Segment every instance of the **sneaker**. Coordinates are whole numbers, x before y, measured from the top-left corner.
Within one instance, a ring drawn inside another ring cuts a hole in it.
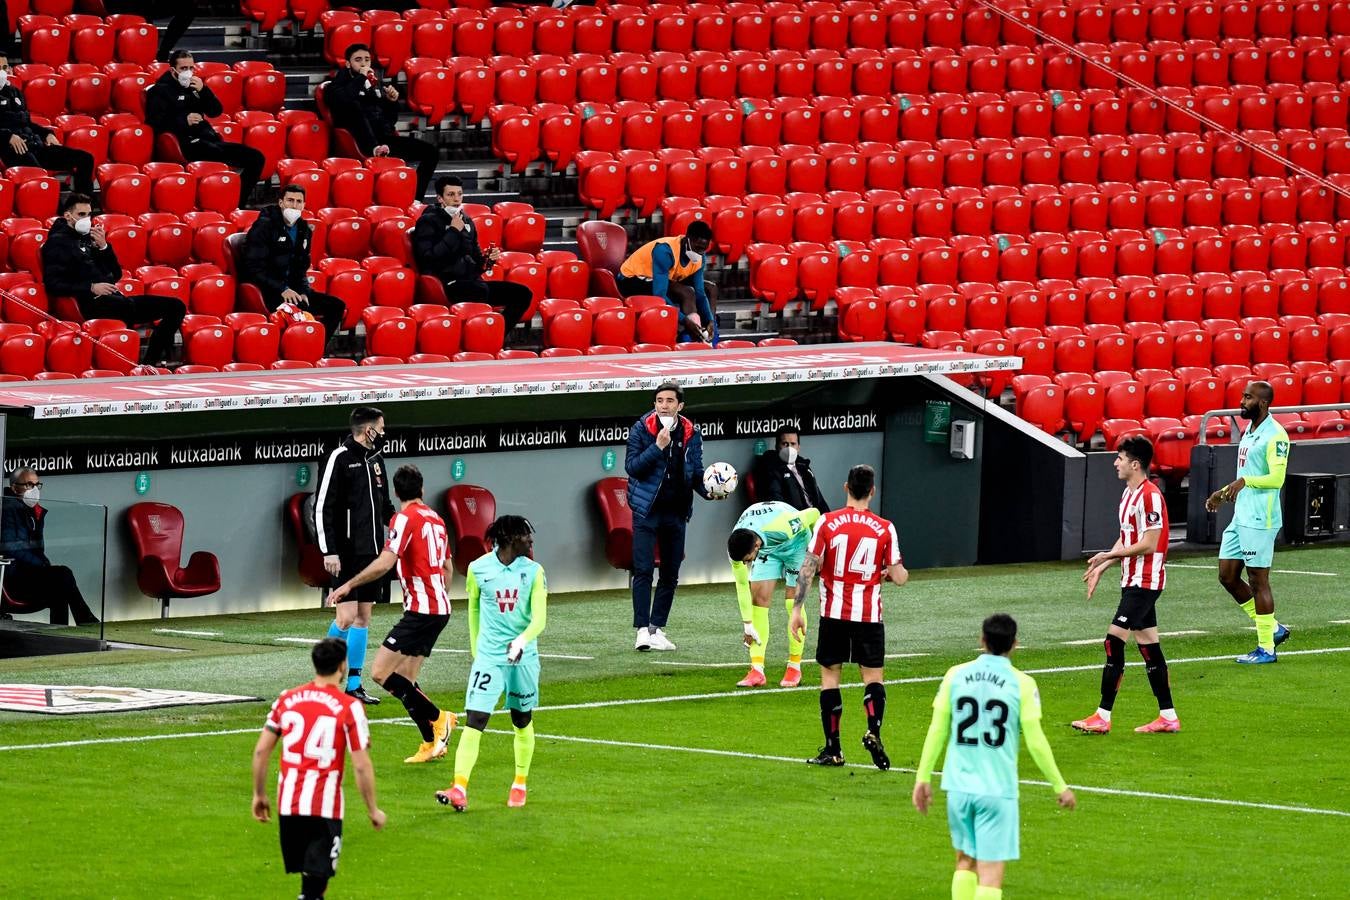
[[[344,692],[348,695],[362,702],[363,704],[372,706],[381,704],[380,699],[366,693],[363,686],[358,686],[357,688]]]
[[[815,757],[808,758],[806,762],[811,765],[831,767],[841,767],[845,765],[845,761],[841,751],[827,747],[823,747]]]
[[[1169,719],[1159,716],[1153,721],[1145,725],[1140,726],[1134,729],[1135,732],[1143,734],[1152,733],[1174,733],[1180,731],[1179,719]]]
[[[466,790],[460,786],[456,784],[446,791],[437,791],[435,794],[436,800],[442,805],[449,805],[457,812],[464,812],[467,806],[467,799]]]
[[[1092,734],[1108,734],[1111,728],[1111,723],[1107,720],[1101,718],[1095,711],[1091,716],[1081,720],[1076,720],[1071,723],[1072,727],[1082,732]]]
[[[743,679],[737,683],[736,687],[757,687],[765,685],[767,680],[765,675],[762,670],[752,667]]]
[[[652,650],[651,636],[647,628],[643,627],[637,629],[637,634],[635,644],[635,650],[644,652]]]
[[[433,724],[433,743],[437,746],[432,759],[443,757],[447,752],[451,734],[457,723],[457,718],[454,713],[447,711],[442,711],[440,716]]]
[[[525,785],[517,783],[513,783],[510,791],[507,805],[511,808],[520,808],[526,805],[527,790]]]
[[[1269,664],[1277,662],[1277,657],[1275,653],[1269,652],[1258,646],[1258,647],[1246,655],[1235,658],[1235,662],[1242,664]]]
[[[1279,646],[1289,639],[1291,631],[1285,624],[1278,624],[1278,627],[1274,634],[1274,643],[1277,648]]]
[[[879,736],[867,731],[862,739],[863,746],[869,752],[876,767],[881,771],[889,770],[890,762]]]
[[[678,648],[668,637],[663,630],[658,628],[656,632],[649,634],[650,650],[655,651],[673,651]]]
[[[409,757],[405,758],[404,762],[410,764],[419,764],[428,762],[438,757],[438,755],[444,755],[445,750],[442,746],[440,754],[435,753],[438,747],[437,742],[433,740],[428,742],[421,742],[418,751]]]
[[[789,665],[785,671],[783,678],[780,682],[780,687],[795,687],[799,685],[801,680],[801,670],[799,666],[793,666]]]

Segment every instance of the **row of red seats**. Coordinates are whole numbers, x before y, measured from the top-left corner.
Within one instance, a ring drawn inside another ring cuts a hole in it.
[[[98,369],[124,375],[134,366],[140,351],[140,335],[116,320],[92,320],[81,329],[69,323],[44,320],[37,324],[36,330],[24,324],[7,322],[0,324],[0,373],[8,377],[3,380],[32,380],[53,372],[75,376],[91,369]]]
[[[17,18],[17,28],[21,36],[22,56],[25,61],[59,65],[69,61],[102,65],[116,61],[149,65],[155,61],[159,39],[156,26],[138,15],[116,15],[105,18],[87,14],[68,14],[58,17],[46,14],[16,14],[12,8],[9,13],[12,19]]]
[[[145,116],[145,92],[169,67],[164,63],[145,64],[124,62],[97,64],[85,62],[55,63],[29,60],[13,69],[13,81],[20,87],[33,114],[54,117],[67,105],[70,111],[101,115],[111,109]],[[279,114],[285,101],[285,75],[266,61],[248,60],[229,65],[221,62],[205,61],[196,64],[196,73],[221,103],[223,113],[227,115],[253,110]]]

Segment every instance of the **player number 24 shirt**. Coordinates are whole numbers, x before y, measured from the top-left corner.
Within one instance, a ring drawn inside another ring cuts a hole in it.
[[[333,686],[310,683],[284,692],[273,705],[264,726],[279,736],[282,746],[278,785],[277,807],[279,815],[308,816],[341,819],[345,810],[342,785],[346,751],[366,750],[369,745],[368,723],[362,703]]]

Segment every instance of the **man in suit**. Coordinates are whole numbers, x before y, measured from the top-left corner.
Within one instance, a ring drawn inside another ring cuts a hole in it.
[[[822,514],[832,510],[820,490],[815,476],[810,467],[810,460],[800,455],[800,435],[795,427],[785,426],[777,430],[774,449],[765,451],[756,461],[754,472],[757,501],[783,501],[800,510],[816,507]]]

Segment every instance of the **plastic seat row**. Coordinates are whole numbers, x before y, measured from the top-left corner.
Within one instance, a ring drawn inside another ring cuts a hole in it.
[[[144,92],[169,68],[163,63],[145,64],[123,62],[100,64],[80,62],[51,64],[32,60],[14,68],[14,77],[35,115],[43,115],[60,103],[69,103],[74,111],[98,115],[111,108],[144,116]],[[285,101],[285,74],[273,68],[270,62],[249,60],[230,65],[212,61],[197,62],[196,73],[218,99],[226,115],[252,110],[279,113]]]
[[[25,61],[58,65],[70,61],[100,65],[118,61],[147,65],[155,61],[159,38],[155,25],[136,15],[116,15],[105,18],[99,16],[80,14],[67,14],[60,17],[40,14],[18,15],[17,24],[22,44],[22,56]]]

